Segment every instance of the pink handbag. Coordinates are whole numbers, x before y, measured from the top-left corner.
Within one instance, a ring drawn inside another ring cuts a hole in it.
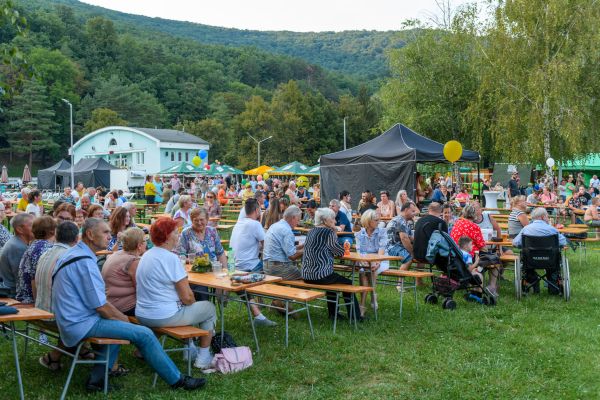
[[[252,355],[250,348],[246,346],[241,346],[243,347],[222,348],[220,353],[215,355],[213,361],[214,368],[221,373],[226,374],[240,371],[250,367],[253,364]]]

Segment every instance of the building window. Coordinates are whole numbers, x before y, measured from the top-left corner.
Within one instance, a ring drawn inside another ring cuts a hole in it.
[[[141,154],[141,164],[145,164],[145,154],[143,151]]]
[[[140,154],[142,153],[136,153],[136,162],[139,166],[140,162]]]
[[[178,154],[178,161],[182,161],[182,154],[180,151]]]
[[[174,152],[171,152],[171,161],[174,161]]]
[[[112,138],[109,143],[109,146],[116,146],[117,144],[116,139]]]
[[[189,160],[189,153],[186,152],[185,155],[185,161],[188,162]]]
[[[168,157],[169,156],[169,152],[167,150],[165,153],[165,157]]]

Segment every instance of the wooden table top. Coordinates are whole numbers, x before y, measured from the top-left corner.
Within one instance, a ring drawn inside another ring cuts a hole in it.
[[[491,241],[487,241],[485,242],[487,246],[512,246],[512,241],[506,240],[504,240],[499,242]]]
[[[34,320],[53,319],[55,315],[43,310],[31,307],[33,308],[18,308],[19,312],[17,314],[3,315],[0,316],[0,323],[8,322],[25,321]]]
[[[220,224],[218,226],[217,224],[217,229],[221,230],[225,230],[230,229],[234,227],[234,225],[230,225]]]
[[[565,228],[558,229],[559,232],[565,234],[580,234],[587,233],[589,229],[585,228],[573,228],[567,227]]]
[[[359,262],[369,262],[390,261],[402,261],[404,257],[396,256],[385,255],[373,254],[360,254],[356,252],[350,252],[349,255],[345,255],[339,258],[343,260]]]
[[[244,291],[249,288],[269,283],[279,282],[283,278],[274,276],[266,275],[264,281],[242,284],[233,286],[229,276],[218,277],[211,272],[201,273],[188,272],[188,283],[202,286],[229,291],[236,292]]]
[[[325,296],[326,292],[302,289],[286,286],[268,284],[264,284],[249,289],[249,292],[258,295],[270,296],[280,298],[301,301],[311,301]]]

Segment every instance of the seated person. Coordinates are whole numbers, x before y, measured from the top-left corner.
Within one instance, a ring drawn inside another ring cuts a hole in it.
[[[377,205],[377,211],[380,218],[391,219],[397,214],[395,213],[396,209],[394,202],[391,201],[389,197],[389,192],[383,189],[380,193],[381,201]]]
[[[574,191],[572,196],[568,198],[566,202],[566,206],[570,212],[571,216],[571,223],[578,223],[577,215],[582,215],[585,213],[583,209],[583,196],[580,196],[579,191]]]
[[[38,261],[34,280],[32,283],[32,289],[36,308],[53,313],[52,300],[52,277],[57,260],[70,248],[76,245],[79,237],[79,228],[73,223],[68,221],[58,224],[56,231],[56,241],[51,248],[41,255]],[[57,350],[53,350],[40,357],[39,363],[52,371],[56,371],[61,368],[60,361],[62,353]],[[80,353],[80,357],[86,359],[94,359],[94,353],[88,348],[83,348]],[[50,326],[53,331],[58,329],[54,320],[44,321],[44,325]],[[64,348],[63,342],[59,340],[58,344],[60,348]]]
[[[400,270],[408,270],[411,264],[413,257],[413,241],[414,239],[413,224],[414,217],[418,212],[417,206],[412,202],[408,202],[403,204],[400,210],[400,214],[392,219],[387,226],[387,234],[388,238],[387,249],[387,253],[392,256],[399,256],[403,258]]]
[[[309,192],[306,190],[304,186],[299,186],[296,192],[296,197],[301,201],[305,201],[310,200],[311,197]]]
[[[375,210],[377,209],[376,200],[375,196],[368,190],[365,191],[361,193],[361,200],[359,201],[358,208],[358,213],[362,215],[366,210],[371,209]]]
[[[104,264],[101,272],[105,283],[107,300],[116,307],[119,311],[128,316],[135,316],[136,294],[136,281],[135,277],[140,258],[146,249],[146,243],[144,231],[136,227],[126,229],[121,235],[122,249],[109,256]]]
[[[152,330],[146,327],[129,323],[127,317],[106,300],[106,290],[103,279],[97,266],[95,252],[106,249],[110,235],[109,225],[100,219],[88,218],[84,224],[82,231],[82,241],[68,250],[58,261],[53,274],[52,303],[62,341],[67,347],[77,346],[81,340],[91,337],[99,337],[128,340],[139,349],[147,363],[173,388],[183,388],[189,390],[201,388],[206,382],[204,378],[197,379],[183,375],[165,352]],[[99,391],[103,389],[105,368],[103,364],[95,364],[87,381],[86,388],[90,391]],[[114,345],[101,346],[101,359],[108,357],[109,365],[113,365],[118,355],[120,346]],[[166,308],[165,303],[160,304]]]
[[[479,254],[475,252],[475,260],[471,254],[473,247],[473,241],[470,237],[466,236],[462,236],[459,240],[458,245],[461,250],[463,256],[463,260],[467,266],[472,275],[479,277],[479,282],[483,283],[483,276],[480,269],[478,268],[479,260]],[[481,287],[474,287],[470,294],[477,296],[481,299],[482,295]]]
[[[413,254],[415,259],[423,262],[426,258],[427,249],[429,241],[434,230],[438,230],[440,229],[445,232],[448,232],[448,224],[442,219],[443,205],[437,202],[431,202],[428,208],[428,214],[419,218],[414,226],[414,235]]]
[[[34,304],[34,299],[32,288],[32,282],[35,278],[36,269],[40,256],[52,247],[54,242],[56,226],[57,225],[53,218],[49,216],[42,216],[44,217],[35,218],[32,225],[32,231],[34,239],[27,248],[22,257],[19,266],[18,280],[16,298],[20,302],[26,304]]]
[[[303,253],[303,245],[295,245],[295,237],[292,230],[298,225],[302,212],[297,206],[293,205],[286,209],[283,215],[283,219],[270,226],[264,238],[263,263],[263,269],[265,273],[270,275],[279,276],[286,280],[294,280],[301,279],[300,269],[295,265],[295,261],[302,257]]]
[[[344,249],[337,239],[336,234],[336,228],[335,211],[330,208],[320,208],[316,211],[315,218],[315,227],[309,231],[307,237],[304,249],[304,255],[302,261],[302,277],[305,282],[316,284],[352,284],[351,280],[340,275],[333,271],[334,257],[344,256]],[[336,316],[336,309],[335,305],[336,293],[327,291],[327,296],[328,300],[327,305],[329,318],[332,319]],[[347,307],[348,315],[351,319],[354,317],[351,313],[351,302],[354,302],[354,310],[359,310],[359,306],[355,296],[349,293],[343,293],[344,300]],[[362,321],[361,317],[357,320]]]
[[[122,234],[129,226],[131,219],[130,215],[129,210],[123,207],[117,207],[112,213],[109,219],[109,224],[111,231],[111,238],[109,242],[108,246],[106,250],[111,251],[116,251],[122,249],[122,242],[120,238]]]
[[[340,202],[336,199],[332,199],[329,204],[329,208],[334,212],[336,224],[336,228],[335,228],[337,232],[347,232],[347,234],[340,235],[336,236],[341,245],[347,241],[352,245],[354,239],[350,222],[347,217],[345,213],[340,211]]]
[[[367,210],[361,217],[361,230],[355,233],[356,245],[357,251],[361,254],[375,254],[384,255],[387,247],[388,238],[386,229],[378,227],[379,221],[379,217],[376,211],[372,210]],[[377,280],[377,275],[389,269],[389,261],[383,261],[370,264],[378,269],[369,273],[375,274],[371,279]],[[359,278],[361,286],[370,286],[368,276],[361,270]],[[361,316],[365,314],[366,292],[361,293],[360,305]],[[378,306],[376,293],[372,292],[371,297],[373,309],[377,309]]]
[[[584,222],[591,227],[600,227],[600,216],[598,212],[598,208],[600,205],[600,197],[594,197],[591,202],[591,205],[587,209],[584,215]]]
[[[540,201],[541,203],[539,190],[534,189],[531,194],[526,197],[526,202],[528,206],[536,206]]]
[[[466,187],[463,187],[454,197],[461,207],[464,207],[468,202],[470,198]]]
[[[436,202],[442,204],[450,200],[450,194],[446,185],[442,183],[439,187],[434,190],[431,199],[432,202]]]
[[[508,218],[508,234],[509,238],[513,238],[517,236],[520,231],[529,223],[529,219],[526,212],[527,210],[527,204],[525,196],[520,195],[514,196],[511,200],[511,204],[512,210]]]
[[[523,241],[522,239],[523,235],[536,237],[541,236],[547,236],[558,235],[559,241],[559,246],[563,247],[567,245],[567,240],[564,235],[560,234],[556,228],[550,225],[548,213],[544,207],[536,207],[531,213],[531,223],[523,228],[519,234],[514,238],[512,242],[515,247],[521,248]],[[531,270],[526,271],[525,280],[530,283],[536,282],[537,278],[534,270]],[[547,276],[550,281],[556,281],[556,277],[551,274],[547,270]],[[550,284],[548,288],[549,293],[558,294],[556,288],[552,288]],[[539,280],[533,288],[534,293],[539,293]]]
[[[305,209],[302,221],[303,226],[304,225],[314,225],[315,211],[316,213],[317,206],[316,202],[313,200],[309,200],[306,205],[306,209]]]
[[[179,241],[178,224],[172,218],[160,218],[151,226],[150,235],[154,247],[144,253],[139,263],[136,273],[136,294],[137,298],[135,314],[141,324],[151,327],[164,327],[194,325],[211,333],[200,339],[198,354],[194,363],[195,368],[205,369],[210,366],[212,359],[210,352],[210,344],[216,320],[216,313],[214,305],[207,301],[196,301],[188,281],[187,273],[178,256],[173,252]]]
[[[28,245],[34,237],[32,230],[32,226],[34,218],[31,214],[21,213],[14,216],[11,221],[14,234],[5,244],[0,251],[0,297],[15,297],[17,284],[19,275],[19,266],[23,255],[27,249]]]

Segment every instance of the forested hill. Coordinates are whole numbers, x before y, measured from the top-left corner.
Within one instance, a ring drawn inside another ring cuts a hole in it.
[[[223,45],[235,47],[246,46],[253,46],[271,53],[288,55],[298,57],[331,70],[353,75],[373,81],[387,75],[386,50],[403,46],[407,32],[389,31],[385,32],[370,31],[318,32],[303,33],[284,31],[255,31],[223,28],[189,22],[185,22],[128,14],[82,3],[75,0],[29,0],[25,2],[32,6],[49,8],[57,4],[64,4],[74,9],[76,13],[87,17],[99,15],[109,19],[121,26],[147,28],[180,37],[190,38],[202,43]]]

